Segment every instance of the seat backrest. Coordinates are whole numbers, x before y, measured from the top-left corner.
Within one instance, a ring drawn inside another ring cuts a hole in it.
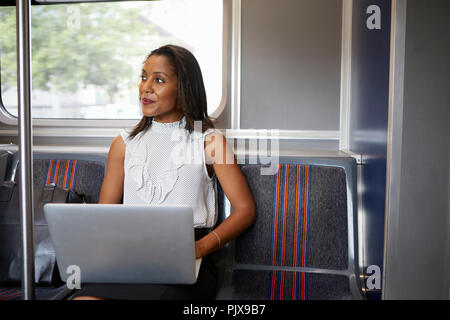
[[[93,155],[65,154],[52,154],[38,153],[34,155],[33,168],[33,177],[35,186],[43,186],[47,184],[53,183],[64,188],[72,189],[78,193],[85,195],[86,199],[88,203],[97,203],[106,168],[106,157]]]
[[[347,197],[345,175],[343,168],[303,164],[280,164],[278,172],[275,176],[260,175],[260,165],[247,165],[243,167],[242,171],[246,177],[255,200],[257,215],[256,222],[237,239],[236,244],[235,262],[242,264],[285,266],[319,268],[339,270],[345,270],[348,265],[348,242]]]
[[[356,239],[356,162],[351,158],[322,159],[285,157],[281,159],[275,175],[262,175],[262,165],[243,165],[241,169],[246,178],[255,201],[257,218],[254,224],[236,238],[229,251],[232,256],[232,265],[227,267],[231,270],[229,287],[220,298],[244,299],[341,299],[362,298],[356,279],[358,272]]]
[[[70,154],[61,155],[37,153],[33,155],[34,211],[33,227],[35,244],[35,282],[48,285],[53,281],[55,273],[55,256],[43,210],[43,204],[47,202],[67,202],[67,197],[74,194],[64,189],[71,189],[76,192],[84,195],[87,202],[97,203],[106,165],[106,157],[86,155]],[[17,184],[20,169],[17,165],[17,153],[8,153],[8,165],[5,173],[6,181],[0,184],[0,283],[16,284],[20,282],[21,275],[20,270],[21,253],[19,248],[20,238],[19,191]],[[76,200],[69,197],[71,202]],[[0,160],[0,165],[4,162]]]

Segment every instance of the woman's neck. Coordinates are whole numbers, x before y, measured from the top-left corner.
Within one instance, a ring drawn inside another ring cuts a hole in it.
[[[160,123],[169,123],[176,122],[180,121],[183,117],[184,115],[180,112],[176,112],[178,113],[175,113],[167,115],[161,115],[155,116],[154,115],[153,120]]]

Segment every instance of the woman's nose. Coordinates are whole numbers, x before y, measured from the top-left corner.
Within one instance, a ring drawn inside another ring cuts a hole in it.
[[[146,81],[143,85],[143,90],[146,94],[147,92],[149,93],[153,93],[153,89],[150,81]]]

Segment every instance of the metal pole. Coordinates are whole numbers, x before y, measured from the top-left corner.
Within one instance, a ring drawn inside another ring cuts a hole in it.
[[[30,0],[16,0],[17,34],[18,101],[19,137],[19,163],[20,167],[19,184],[19,208],[21,216],[22,277],[23,300],[31,300],[34,296],[34,259],[33,226],[33,169],[32,148],[31,95],[31,55],[30,14],[31,5]]]

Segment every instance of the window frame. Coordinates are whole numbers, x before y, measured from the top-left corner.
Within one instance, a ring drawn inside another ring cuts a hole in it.
[[[117,132],[117,129],[128,128],[135,126],[140,119],[84,119],[44,118],[33,118],[32,123],[34,128],[35,134],[46,136],[50,134],[59,134],[62,128],[66,131],[69,129],[75,132],[66,136],[90,136],[105,137]],[[226,9],[225,0],[222,0],[222,94],[219,104],[213,113],[208,116],[213,118],[217,118],[222,114],[225,109],[227,101],[228,65],[228,30],[229,26],[228,19],[229,12]],[[2,101],[1,92],[0,93],[0,123],[10,126],[18,126],[18,117],[15,116],[8,112]],[[60,4],[70,4],[76,2],[126,2],[126,0],[118,1],[56,1]],[[56,2],[50,1],[46,2],[42,1],[39,5],[51,4]],[[91,128],[88,132],[83,128]],[[1,130],[0,133],[9,134]],[[103,130],[108,127],[112,130]]]

